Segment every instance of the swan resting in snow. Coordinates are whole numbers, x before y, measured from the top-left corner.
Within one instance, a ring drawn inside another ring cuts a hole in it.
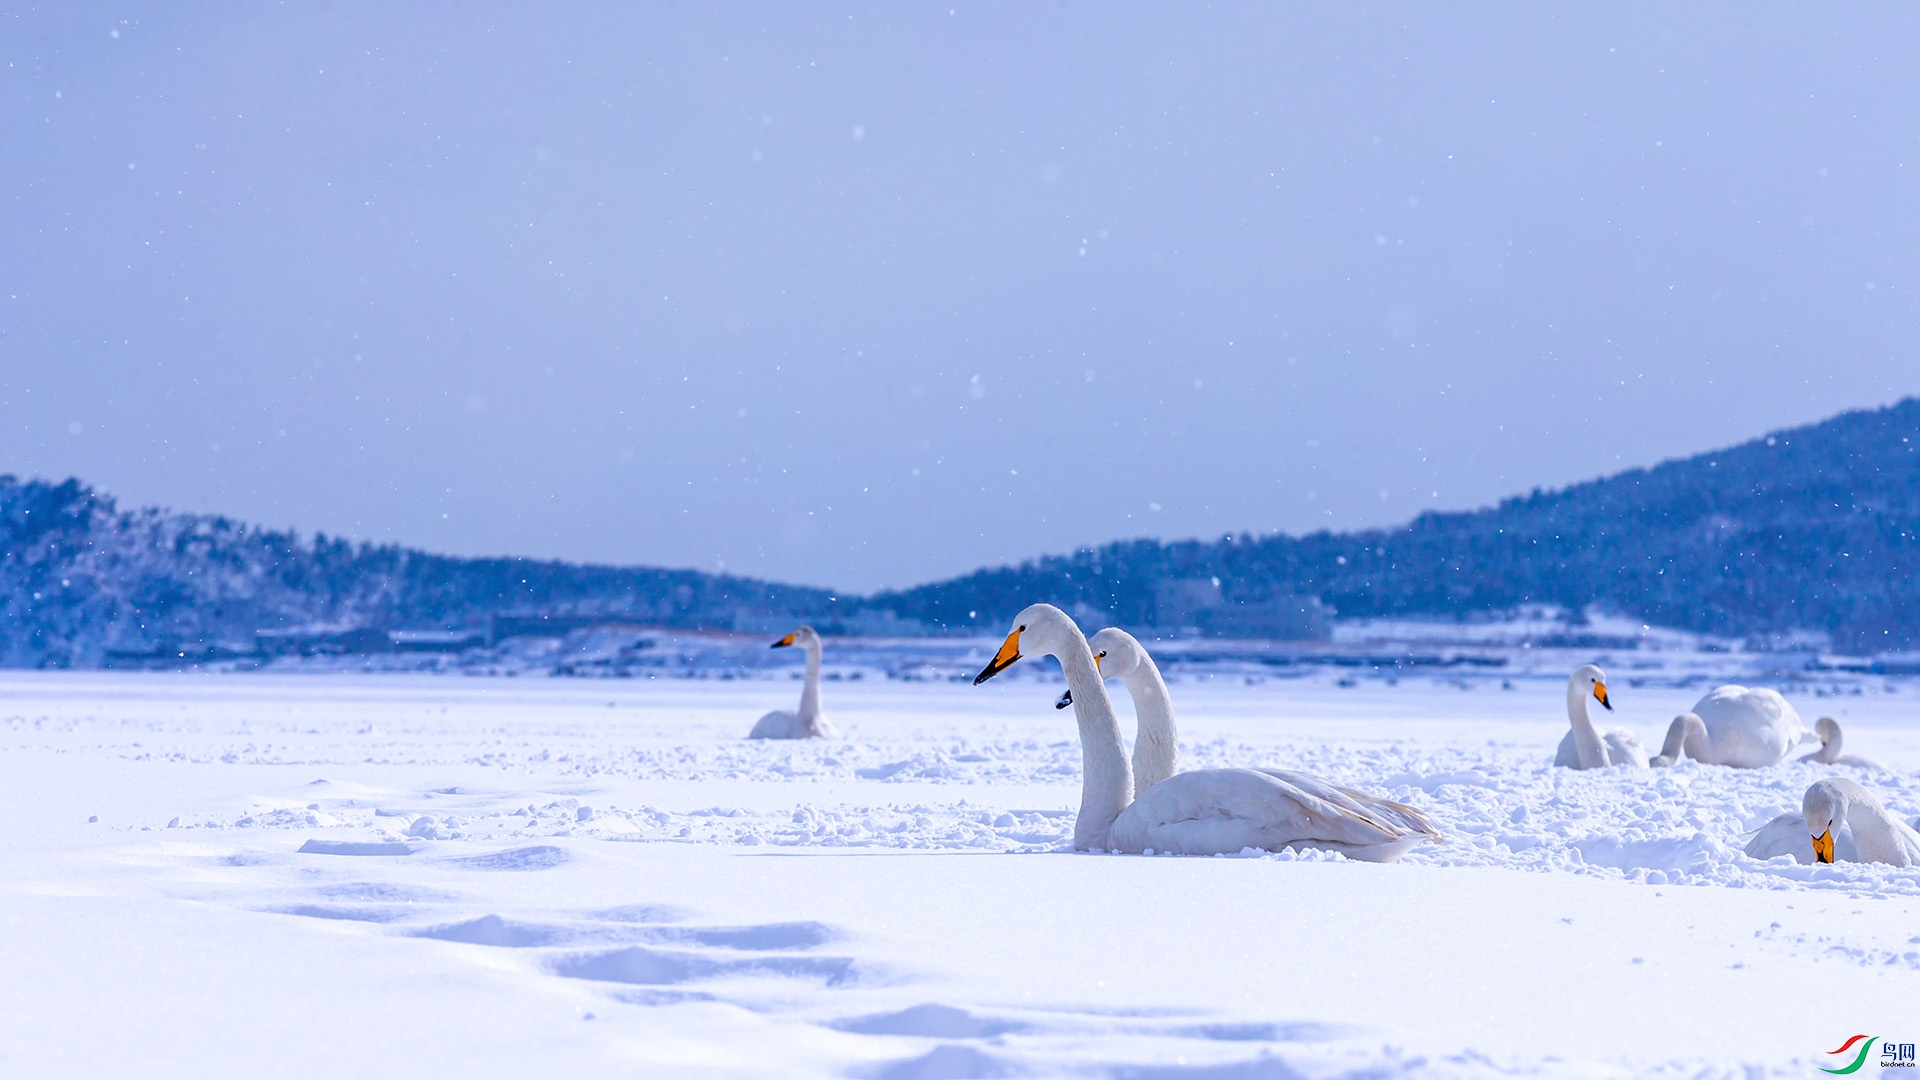
[[[811,626],[802,626],[772,644],[771,649],[799,645],[804,649],[806,658],[805,676],[798,711],[777,710],[766,713],[755,725],[747,738],[766,739],[839,738],[839,733],[820,710],[821,638]]]
[[[1750,768],[1770,766],[1784,760],[1796,744],[1814,738],[1796,711],[1778,691],[1729,684],[1715,688],[1699,701],[1692,711],[1675,718],[1670,727],[1662,753],[1652,764],[1669,765],[1678,760],[1683,748],[1685,756],[1701,763]],[[1834,725],[1835,753],[1838,749],[1838,724]]]
[[[1441,836],[1418,810],[1338,786],[1311,775],[1281,770],[1229,768],[1178,772],[1134,798],[1131,770],[1121,740],[1118,722],[1087,639],[1065,613],[1050,604],[1034,604],[1020,613],[1010,634],[974,683],[982,683],[1026,656],[1052,655],[1059,659],[1068,681],[1083,751],[1083,793],[1073,841],[1076,849],[1203,855],[1238,852],[1248,847],[1276,851],[1291,847],[1340,851],[1352,859],[1386,862],[1422,842],[1441,842]],[[1110,637],[1108,660],[1117,660]]]
[[[1584,665],[1571,675],[1567,690],[1567,707],[1570,729],[1558,746],[1554,765],[1584,770],[1619,765],[1644,768],[1649,764],[1647,755],[1637,736],[1625,728],[1616,728],[1602,735],[1594,725],[1588,710],[1588,700],[1598,700],[1607,710],[1612,711],[1603,671],[1595,665]]]
[[[1805,792],[1801,814],[1781,814],[1759,830],[1745,848],[1746,855],[1763,859],[1789,854],[1802,863],[1863,862],[1907,866],[1920,865],[1920,832],[1889,813],[1874,795],[1857,782],[1840,776],[1815,781]]]
[[[1802,757],[1800,761],[1853,766],[1881,770],[1885,767],[1870,759],[1842,752],[1843,738],[1840,724],[1833,717],[1822,717],[1815,723],[1814,730],[1821,743],[1820,749]]]

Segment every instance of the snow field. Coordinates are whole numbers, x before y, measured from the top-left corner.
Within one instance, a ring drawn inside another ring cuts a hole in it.
[[[1560,682],[1382,681],[1179,679],[1184,767],[1261,763],[1307,769],[1426,809],[1450,840],[1380,868],[1320,855],[1190,859],[1067,855],[1080,759],[1051,682],[828,685],[826,707],[850,738],[840,743],[746,744],[738,735],[794,692],[783,679],[722,682],[411,677],[13,674],[0,680],[0,838],[14,870],[0,887],[0,966],[14,973],[0,1026],[0,1064],[22,1076],[136,1071],[157,1075],[473,1072],[934,1076],[1011,1075],[1174,1076],[1804,1074],[1808,1063],[1858,1029],[1899,1030],[1920,990],[1920,873],[1891,867],[1760,863],[1739,854],[1742,833],[1790,806],[1824,767],[1576,773],[1546,766],[1565,724]],[[1853,747],[1898,771],[1856,776],[1907,817],[1920,809],[1920,734],[1907,721],[1912,689],[1879,681],[1801,710],[1840,717]],[[1614,718],[1652,742],[1699,691],[1643,689],[1619,694]]]

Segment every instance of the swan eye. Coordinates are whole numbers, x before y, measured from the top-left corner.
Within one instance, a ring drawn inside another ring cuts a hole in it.
[[[1109,653],[1105,650],[1101,650],[1097,655],[1097,658],[1102,658],[1106,657]]]

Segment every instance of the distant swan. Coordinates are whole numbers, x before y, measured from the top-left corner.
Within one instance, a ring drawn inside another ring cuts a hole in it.
[[[1651,764],[1668,766],[1678,760],[1683,748],[1685,756],[1698,762],[1748,768],[1769,766],[1784,760],[1796,744],[1812,738],[1797,712],[1777,691],[1729,684],[1715,688],[1699,701],[1691,712],[1676,717],[1670,726],[1662,753]],[[1834,725],[1835,753],[1838,749],[1838,724]]]
[[[798,711],[777,710],[767,713],[754,725],[748,739],[766,739],[839,738],[839,733],[821,711],[819,685],[821,662],[821,638],[811,626],[802,626],[772,644],[771,649],[800,645],[805,651],[806,660],[805,675]]]
[[[1227,768],[1175,773],[1134,800],[1132,778],[1114,712],[1088,641],[1069,617],[1053,605],[1035,604],[1019,614],[1013,631],[975,682],[982,683],[1027,655],[1058,657],[1067,677],[1083,750],[1083,798],[1075,826],[1074,847],[1087,850],[1158,851],[1197,855],[1231,853],[1251,848],[1275,851],[1291,847],[1335,850],[1360,860],[1388,862],[1418,843],[1442,841],[1437,831],[1418,810],[1343,788],[1307,774],[1280,770]],[[1119,660],[1109,638],[1109,660]]]
[[[1885,770],[1884,766],[1872,760],[1856,755],[1842,753],[1843,737],[1839,723],[1832,717],[1822,717],[1815,723],[1814,730],[1821,743],[1821,749],[1802,757],[1800,761],[1854,766],[1880,770]]]
[[[1627,729],[1615,729],[1602,736],[1594,725],[1588,710],[1588,700],[1597,700],[1611,712],[1611,707],[1603,671],[1595,665],[1586,665],[1574,671],[1568,682],[1566,701],[1570,730],[1559,743],[1554,765],[1584,770],[1620,765],[1644,768],[1649,764],[1647,755],[1637,736]]]
[[[1746,855],[1763,859],[1789,854],[1801,863],[1863,862],[1907,866],[1920,865],[1920,835],[1913,827],[1891,815],[1873,794],[1850,778],[1832,777],[1815,782],[1805,792],[1801,814],[1781,814],[1759,830],[1745,848]]]

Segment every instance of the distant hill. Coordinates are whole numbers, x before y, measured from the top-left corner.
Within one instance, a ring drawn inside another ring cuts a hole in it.
[[[1424,514],[1404,526],[1344,534],[1228,536],[1216,541],[1126,541],[865,598],[695,571],[591,566],[517,559],[466,559],[245,526],[220,517],[121,509],[74,479],[57,484],[0,477],[0,666],[96,666],[112,651],[246,651],[259,631],[472,628],[509,612],[582,615],[676,627],[766,629],[801,618],[844,632],[999,632],[1018,609],[1041,598],[1069,608],[1083,623],[1194,629],[1223,636],[1297,636],[1322,630],[1327,616],[1473,616],[1544,603],[1581,611],[1593,605],[1666,626],[1734,636],[1823,631],[1843,647],[1873,651],[1920,645],[1920,399],[1852,413],[1722,450],[1466,512]]]
[[[112,500],[71,479],[60,484],[0,478],[0,666],[96,666],[112,651],[247,651],[260,630],[465,627],[481,625],[489,614],[519,611],[595,614],[672,627],[730,627],[743,616],[825,615],[834,609],[825,591],[682,570],[602,567],[520,559],[461,559],[404,549],[248,527],[225,518],[117,508]]]
[[[1538,491],[1479,511],[1423,514],[1404,526],[1342,534],[1228,536],[1212,542],[1119,542],[869,598],[869,604],[939,625],[998,627],[1027,603],[1042,598],[1072,608],[1082,620],[1138,626],[1167,625],[1195,607],[1190,590],[1169,614],[1169,583],[1207,583],[1215,607],[1325,605],[1343,616],[1465,616],[1548,602],[1579,611],[1595,604],[1657,624],[1733,636],[1824,630],[1842,647],[1870,650],[1913,646],[1920,635],[1920,398],[1881,409],[1855,412],[1732,447],[1549,492]]]

